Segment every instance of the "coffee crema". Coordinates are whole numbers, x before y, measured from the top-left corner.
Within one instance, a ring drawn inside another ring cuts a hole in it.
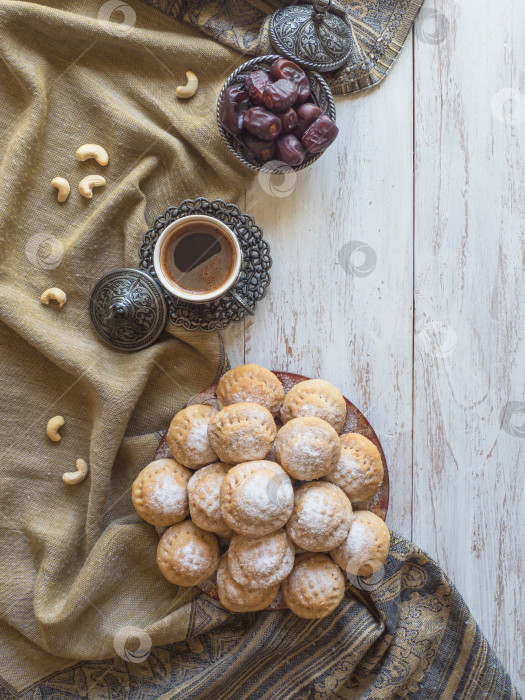
[[[172,284],[187,293],[196,294],[207,294],[222,287],[232,275],[236,265],[236,251],[233,243],[220,228],[209,224],[197,221],[182,225],[176,229],[163,245],[160,258],[160,263],[163,274],[170,280]]]

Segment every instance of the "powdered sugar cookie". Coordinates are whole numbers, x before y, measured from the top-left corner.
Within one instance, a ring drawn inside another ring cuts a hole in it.
[[[337,486],[322,481],[303,484],[295,490],[294,505],[293,511],[286,525],[287,533],[294,543],[305,550],[315,552],[324,552],[332,549],[345,540],[349,531],[352,520],[352,506],[345,494]]]
[[[278,461],[290,476],[303,480],[317,479],[328,474],[335,466],[340,456],[341,448],[338,434],[330,424],[321,418],[313,416],[294,418],[287,422],[278,432],[275,442],[275,451]]]
[[[294,565],[295,553],[295,547],[283,529],[258,537],[246,537],[242,535],[233,535],[228,551],[229,561],[229,571],[237,583],[250,589],[266,588],[279,583],[287,577]]]
[[[255,364],[246,364],[232,369],[225,373],[217,385],[217,399],[221,407],[236,403],[251,402],[257,403],[268,409],[274,416],[278,416],[284,397],[284,388],[275,374],[265,368]]]
[[[210,444],[208,437],[208,424],[210,420],[218,411],[210,405],[189,405],[177,413],[171,422],[166,437],[169,447],[175,459],[185,466],[194,469],[204,466],[217,461],[217,457]]]
[[[298,617],[309,619],[319,619],[328,616],[340,603],[344,595],[345,586],[343,574],[339,568],[327,555],[318,553],[306,553],[297,556],[294,568],[289,576],[282,584],[282,590],[286,604]]]
[[[231,464],[235,464],[264,458],[269,451],[276,434],[275,422],[270,412],[261,405],[251,402],[228,405],[211,418],[208,427],[208,434],[210,443],[220,460]]]
[[[266,588],[250,589],[237,583],[229,571],[228,553],[222,559],[217,572],[217,579],[218,593],[221,604],[228,610],[232,612],[246,612],[262,610],[270,605],[275,598],[279,590],[279,584]]]
[[[339,434],[346,420],[346,404],[344,398],[337,388],[327,381],[320,379],[312,379],[299,382],[289,390],[285,397],[281,411],[281,416],[284,423],[294,418],[306,416],[316,416],[330,423]]]
[[[220,490],[222,482],[230,467],[224,463],[218,462],[199,469],[191,477],[188,483],[188,493],[190,517],[197,526],[205,530],[213,532],[222,537],[230,537],[232,532],[221,517],[220,502]]]
[[[221,486],[221,515],[227,525],[237,533],[255,537],[271,533],[281,528],[289,518],[293,508],[294,498],[292,483],[284,470],[276,463],[262,460],[242,463],[231,468],[226,475]]]
[[[150,463],[139,473],[132,486],[132,500],[137,514],[147,522],[153,525],[162,527],[172,525],[185,519],[189,513],[187,485],[192,473],[176,461],[171,459],[161,459]]]
[[[350,433],[340,436],[341,449],[340,457],[333,471],[325,476],[325,480],[335,484],[341,488],[353,503],[363,501],[373,496],[378,490],[383,480],[384,474],[384,469],[379,451],[375,445],[365,437],[356,433]]]
[[[387,558],[390,546],[390,533],[384,521],[373,513],[365,510],[359,510],[354,512],[352,523],[346,539],[337,547],[330,552],[333,560],[349,575],[370,576],[382,567]]]
[[[170,527],[161,537],[157,550],[157,565],[166,579],[172,583],[183,586],[191,586],[204,582],[215,570],[219,563],[219,548],[216,536],[199,528],[190,519]]]

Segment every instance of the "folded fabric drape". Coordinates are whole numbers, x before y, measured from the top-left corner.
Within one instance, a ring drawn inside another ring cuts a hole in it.
[[[201,195],[235,200],[247,182],[248,171],[224,148],[215,124],[214,106],[224,78],[243,58],[185,23],[164,16],[139,1],[125,3],[124,23],[118,25],[111,16],[117,4],[82,0],[8,1],[0,4],[0,130],[2,146],[0,181],[0,361],[3,368],[0,398],[0,526],[0,675],[16,692],[76,660],[115,656],[113,637],[121,626],[146,622],[157,645],[185,637],[187,612],[183,605],[194,593],[176,590],[160,577],[154,567],[155,535],[135,518],[130,500],[131,481],[151,457],[160,429],[189,398],[209,384],[225,369],[225,355],[218,335],[169,329],[154,346],[135,354],[118,353],[102,344],[89,324],[89,293],[99,277],[112,268],[138,265],[142,235],[168,206]],[[108,150],[109,166],[75,159],[76,148],[85,143],[99,143]],[[189,68],[201,78],[198,94],[190,101],[177,100],[175,90]],[[78,182],[89,173],[103,174],[108,183],[88,200],[79,195]],[[62,473],[74,470],[77,457],[88,461],[89,477],[76,487],[62,483]],[[40,304],[42,291],[57,286],[65,291],[69,300],[62,308]],[[65,417],[61,443],[53,443],[46,437],[46,422],[55,414]],[[67,202],[59,203],[50,181],[56,176],[66,177],[72,188]]]
[[[335,72],[324,74],[334,94],[348,94],[378,84],[387,74],[400,52],[423,0],[334,0],[333,5],[344,9],[351,28],[353,40],[353,48],[348,64]],[[270,43],[268,34],[269,16],[280,7],[296,3],[284,0],[224,0],[218,3],[213,0],[143,0],[166,14],[182,19],[223,43],[237,50],[246,56],[267,54],[275,52]]]
[[[186,631],[184,641],[146,652],[141,663],[127,662],[121,659],[81,664],[46,678],[38,686],[39,697],[67,698],[89,687],[88,697],[173,698],[180,700],[308,699],[387,700],[398,698],[425,700],[519,700],[519,695],[477,626],[460,595],[436,564],[418,548],[397,535],[393,535],[391,552],[385,567],[369,580],[353,580],[342,603],[332,615],[320,621],[302,620],[287,611],[266,612],[232,615],[206,595],[184,605]]]

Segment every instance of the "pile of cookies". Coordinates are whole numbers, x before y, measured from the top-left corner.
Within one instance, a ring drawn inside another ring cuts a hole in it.
[[[157,563],[163,575],[174,584],[185,586],[200,585],[216,573],[219,600],[231,612],[260,611],[273,603],[281,588],[285,603],[297,616],[312,619],[328,616],[343,599],[346,575],[370,576],[386,561],[390,543],[389,531],[382,519],[370,511],[352,508],[375,495],[385,475],[379,451],[373,443],[358,433],[339,434],[345,423],[347,406],[338,388],[323,379],[300,381],[286,393],[277,376],[261,366],[249,364],[229,370],[218,383],[216,394],[220,410],[208,405],[191,405],[174,415],[166,437],[174,459],[157,459],[142,470],[133,484],[132,497],[135,510],[145,521],[157,527],[167,527],[158,544]]]

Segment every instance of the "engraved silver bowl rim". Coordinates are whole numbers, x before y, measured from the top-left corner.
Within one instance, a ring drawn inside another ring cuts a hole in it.
[[[279,54],[268,54],[251,59],[240,66],[228,77],[219,94],[216,109],[216,118],[219,131],[228,149],[245,165],[251,169],[257,171],[264,170],[265,163],[261,161],[259,166],[251,162],[243,155],[240,149],[240,139],[227,131],[223,126],[219,117],[219,109],[226,89],[232,85],[241,74],[249,70],[255,70],[266,64],[270,64],[283,56]],[[328,85],[324,79],[318,72],[303,68],[311,83],[316,82],[324,94],[328,104],[328,110],[323,110],[335,123],[336,119],[336,108],[332,93]],[[295,171],[300,171],[311,165],[323,155],[324,151],[317,154],[307,155],[303,163],[298,166],[286,166]]]

